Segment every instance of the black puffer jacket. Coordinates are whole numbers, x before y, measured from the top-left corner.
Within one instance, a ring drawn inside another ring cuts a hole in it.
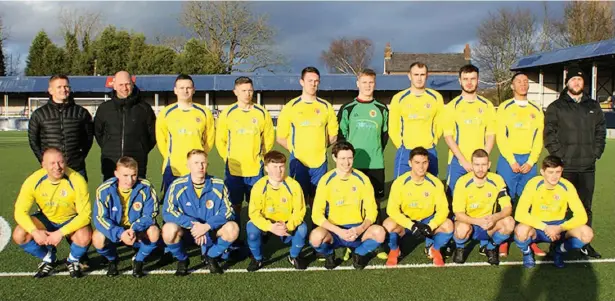
[[[606,129],[606,123],[604,114],[598,102],[584,94],[579,104],[569,96],[565,88],[559,98],[548,106],[545,117],[544,144],[550,154],[563,158],[565,171],[576,172],[590,172],[595,170],[595,161],[600,158],[605,149]]]
[[[129,156],[133,158],[138,162],[139,168],[139,177],[145,177],[146,175],[148,154],[156,144],[155,135],[155,125],[156,117],[154,112],[150,105],[141,100],[139,89],[135,86],[131,95],[125,99],[119,99],[114,91],[111,96],[112,99],[100,105],[95,115],[94,121],[95,127],[95,136],[97,141],[101,148],[101,169],[105,180],[113,176],[117,160],[123,156]]]
[[[65,154],[68,166],[77,171],[85,169],[85,160],[90,150],[93,143],[93,126],[92,117],[88,110],[76,104],[72,98],[69,98],[67,102],[60,104],[54,102],[50,99],[47,103],[33,112],[29,121],[28,130],[29,143],[32,150],[39,161],[42,161],[42,152],[49,147],[55,147],[61,150]]]

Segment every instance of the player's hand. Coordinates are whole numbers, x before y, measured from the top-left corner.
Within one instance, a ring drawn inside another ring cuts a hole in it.
[[[64,236],[58,229],[57,231],[51,232],[52,233],[47,232],[48,236],[47,243],[47,245],[57,246],[62,240]]]
[[[524,164],[520,167],[520,172],[523,174],[527,174],[532,168],[532,166],[526,163]]]
[[[210,229],[210,227],[206,224],[201,223],[197,222],[192,222],[192,229],[190,230],[192,235],[195,239],[198,237],[205,235]]]
[[[465,169],[466,172],[471,172],[472,170],[472,166],[468,161],[464,160],[461,163],[460,161],[461,166]]]
[[[125,245],[131,246],[135,243],[135,238],[134,231],[130,230],[126,230],[121,234],[120,239]],[[130,231],[132,231],[132,235],[131,233]]]
[[[207,236],[205,235],[198,237],[195,238],[195,243],[199,246],[205,245],[207,242]]]
[[[520,167],[521,169],[520,165],[516,162],[512,164],[510,164],[511,168],[514,173],[519,173],[520,171]]]
[[[356,233],[353,232],[355,231],[351,231],[348,229],[341,229],[338,234],[339,237],[346,241],[353,241],[357,239]]]
[[[357,237],[358,237],[366,230],[362,228],[364,227],[358,226],[348,229]]]
[[[494,225],[491,214],[490,216],[484,217],[481,221],[480,225],[484,230],[488,230],[492,228]]]
[[[561,226],[557,225],[548,225],[545,229],[544,231],[547,236],[553,241],[559,240],[561,232],[562,232]]]
[[[285,223],[277,222],[272,224],[272,227],[270,232],[276,235],[281,237],[284,236],[289,236]]]
[[[46,231],[36,229],[34,230],[33,230],[31,234],[35,242],[39,245],[47,245],[47,243],[48,235]]]

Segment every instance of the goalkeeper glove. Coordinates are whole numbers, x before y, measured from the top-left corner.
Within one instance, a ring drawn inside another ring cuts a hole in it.
[[[410,230],[412,235],[418,239],[422,239],[428,236],[432,236],[433,232],[429,226],[423,223],[416,221],[415,221]]]

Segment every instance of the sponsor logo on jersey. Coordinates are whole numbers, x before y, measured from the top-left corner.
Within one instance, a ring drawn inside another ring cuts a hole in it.
[[[132,208],[136,211],[140,211],[142,209],[143,205],[141,202],[134,202]]]
[[[371,118],[372,117],[373,118],[377,116],[377,112],[374,110],[370,110],[369,114]]]
[[[344,204],[344,200],[339,200],[335,202],[336,206],[342,206]]]
[[[214,205],[214,202],[211,200],[207,200],[206,204],[206,208],[208,209],[212,209]]]

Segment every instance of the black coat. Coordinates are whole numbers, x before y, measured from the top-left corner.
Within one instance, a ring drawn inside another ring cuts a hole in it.
[[[138,162],[139,172],[139,176],[145,178],[147,169],[148,153],[152,150],[156,143],[155,136],[155,127],[156,117],[154,112],[150,105],[141,100],[139,89],[135,86],[131,95],[125,99],[119,99],[114,91],[111,96],[112,99],[100,105],[95,115],[94,121],[95,127],[95,137],[101,149],[101,169],[105,180],[113,176],[117,160],[123,156],[128,156],[133,158]]]
[[[68,167],[78,171],[85,169],[85,160],[90,150],[93,143],[93,126],[92,117],[88,110],[76,104],[72,98],[69,98],[67,102],[62,104],[55,103],[51,99],[44,105],[33,112],[29,121],[28,128],[28,136],[30,147],[39,161],[42,161],[42,153],[46,148],[55,147],[61,150],[64,154],[66,158]]]
[[[595,171],[595,163],[601,156],[605,149],[606,129],[606,123],[604,114],[598,102],[584,94],[578,103],[569,96],[565,88],[559,98],[548,106],[545,116],[544,143],[550,154],[563,158],[565,171],[574,172],[588,172]]]

